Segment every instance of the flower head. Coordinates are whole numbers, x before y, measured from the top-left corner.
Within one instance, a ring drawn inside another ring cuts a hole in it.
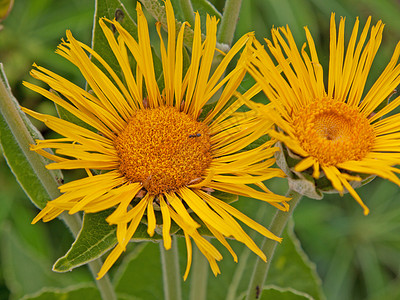
[[[395,166],[400,163],[400,114],[384,117],[400,104],[400,96],[389,103],[387,102],[400,81],[400,66],[397,62],[400,54],[400,44],[398,44],[390,62],[368,92],[364,92],[367,79],[374,58],[382,40],[383,23],[380,21],[370,29],[371,18],[369,18],[358,40],[359,22],[357,18],[346,50],[344,34],[345,20],[341,18],[338,31],[335,22],[335,15],[332,13],[330,31],[330,52],[327,88],[325,90],[323,69],[319,61],[313,40],[309,30],[305,27],[310,56],[305,50],[307,43],[299,51],[288,27],[272,30],[272,41],[266,40],[270,55],[258,42],[254,42],[254,54],[249,65],[249,71],[259,84],[273,105],[273,110],[268,105],[262,109],[264,117],[275,122],[276,128],[269,134],[280,141],[298,160],[294,168],[295,172],[308,172],[317,180],[324,174],[335,190],[341,193],[346,189],[364,209],[364,213],[368,214],[368,209],[355,191],[351,183],[358,182],[366,175],[376,175],[400,185],[400,181],[396,174],[400,172]],[[279,68],[275,66],[273,59],[279,64]]]
[[[48,84],[57,94],[27,82],[26,86],[48,98],[90,126],[91,130],[56,117],[41,114],[25,108],[25,112],[43,122],[63,137],[49,140],[38,140],[32,149],[55,162],[48,165],[48,169],[86,169],[88,176],[60,186],[61,196],[49,202],[33,221],[52,220],[65,210],[71,214],[81,211],[92,213],[115,207],[114,211],[106,220],[111,224],[116,224],[118,244],[109,255],[98,275],[102,277],[119,257],[134,234],[140,222],[146,222],[150,237],[157,231],[162,232],[165,249],[171,248],[170,223],[174,222],[184,231],[188,252],[187,277],[191,262],[191,238],[207,258],[214,273],[219,273],[217,262],[223,258],[215,247],[198,232],[199,227],[205,227],[237,258],[225,238],[230,237],[242,242],[263,259],[265,255],[239,225],[238,220],[271,239],[281,239],[213,194],[215,190],[251,197],[268,202],[281,209],[287,209],[286,198],[271,193],[262,182],[270,178],[285,175],[278,169],[268,168],[274,163],[273,154],[276,150],[270,140],[250,150],[244,149],[263,135],[264,131],[255,115],[236,112],[243,104],[242,97],[233,97],[245,74],[243,57],[239,58],[238,66],[223,78],[226,68],[236,54],[252,40],[252,35],[244,35],[228,52],[212,73],[211,69],[216,50],[216,18],[207,16],[207,32],[203,42],[200,27],[200,17],[196,14],[190,65],[185,73],[183,66],[183,40],[186,22],[177,31],[172,4],[167,0],[166,7],[168,29],[167,48],[161,37],[161,24],[157,24],[163,70],[164,88],[161,92],[157,83],[147,23],[139,3],[137,7],[138,40],[134,39],[116,20],[100,19],[100,25],[122,70],[122,78],[118,76],[106,61],[89,47],[74,39],[70,32],[56,51],[79,68],[92,92],[88,92],[46,69],[38,67],[30,73],[36,78]],[[202,114],[203,107],[219,91],[219,99],[207,114]],[[257,88],[252,88],[242,96],[251,98]],[[45,148],[55,148],[55,155],[45,152]],[[117,38],[107,25],[112,24],[118,34]],[[131,56],[136,63],[133,71],[130,64]]]

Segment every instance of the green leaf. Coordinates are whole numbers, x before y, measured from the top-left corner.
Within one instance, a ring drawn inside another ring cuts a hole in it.
[[[64,277],[61,278],[61,275],[50,272],[51,263],[41,256],[29,245],[21,240],[18,232],[8,222],[1,231],[1,261],[2,273],[5,274],[4,279],[9,290],[14,299],[19,299],[22,295],[35,292],[45,286],[52,286],[59,287],[66,283],[71,283],[70,276]]]
[[[62,119],[82,127],[92,131],[95,132],[97,132],[97,130],[93,127],[80,119],[76,116],[63,107],[57,104],[55,104],[56,109],[59,117]],[[61,98],[63,97],[60,94],[53,90],[50,90],[57,96]]]
[[[123,261],[119,270],[115,277],[115,284],[118,295],[124,294],[129,295],[135,295],[135,299],[163,299],[162,276],[160,256],[159,243],[138,243],[140,244],[130,245],[135,247],[131,251],[127,251],[128,254]],[[175,243],[173,247],[177,246]]]
[[[85,214],[84,216],[82,228],[70,249],[65,255],[57,260],[53,267],[53,271],[60,272],[66,272],[89,262],[99,257],[108,250],[117,244],[116,230],[116,226],[112,226],[107,223],[105,219],[109,216],[112,211],[111,209],[97,213]]]
[[[141,0],[142,4],[147,10],[157,21],[161,22],[163,28],[167,28],[167,23],[166,12],[164,6],[157,1],[147,0]],[[184,32],[184,44],[189,47],[191,47],[193,43],[193,39],[194,33],[193,28],[186,26]],[[224,52],[229,52],[229,46],[225,44],[216,43],[216,47]],[[176,19],[176,28],[177,32],[181,27],[183,23]],[[202,40],[206,39],[204,33],[202,36]],[[174,11],[178,9],[174,6]]]
[[[0,118],[0,142],[3,152],[8,164],[19,183],[34,204],[39,208],[43,208],[49,200],[56,198],[59,194],[57,187],[57,178],[62,178],[61,172],[50,172],[45,167],[46,162],[44,158],[29,149],[29,145],[34,143],[33,138],[41,138],[40,134],[37,130],[22,112],[16,99],[13,97],[1,64],[0,65],[0,109],[1,113]]]
[[[198,11],[201,15],[205,15],[208,14],[211,16],[215,16],[219,19],[223,18],[222,17],[221,13],[217,10],[213,4],[206,0],[191,0],[193,8],[194,11]]]
[[[271,264],[266,284],[274,284],[281,287],[290,287],[307,294],[311,296],[315,299],[325,299],[322,289],[322,283],[316,271],[315,264],[311,262],[301,247],[300,242],[294,234],[294,222],[290,221],[288,224],[284,234],[282,243],[278,245]]]
[[[53,267],[53,271],[60,272],[66,272],[96,259],[112,248],[117,244],[116,229],[117,225],[110,225],[105,219],[112,213],[113,209],[109,209],[96,213],[88,213],[84,215],[82,228],[68,252],[62,257],[57,260]],[[147,225],[140,223],[131,241],[137,242],[144,241],[155,241],[163,239],[159,234],[155,233],[153,237],[150,237],[147,232]]]
[[[37,293],[24,296],[21,300],[79,300],[83,299],[88,300],[97,300],[101,298],[100,294],[97,288],[92,284],[85,284],[83,285],[82,284],[61,289],[53,288],[44,288]]]
[[[105,17],[111,20],[117,19],[126,30],[137,40],[137,26],[135,22],[132,18],[123,4],[118,0],[110,0],[102,1],[96,0],[95,5],[95,11],[94,26],[92,40],[92,47],[110,66],[118,76],[122,79],[122,71],[120,65],[115,57],[113,52],[109,45],[105,36],[99,24],[99,18]],[[104,68],[99,64],[98,66],[106,73]]]
[[[291,223],[283,235],[283,239],[282,243],[278,245],[272,260],[268,276],[265,285],[269,285],[273,284],[282,288],[292,288],[298,291],[309,295],[315,299],[325,299],[321,286],[321,281],[316,273],[314,264],[309,261],[300,246],[299,242],[293,233],[292,225]],[[211,299],[237,299],[237,296],[247,292],[249,283],[257,256],[246,247],[237,241],[228,241],[238,256],[238,264],[233,263],[228,251],[219,246],[217,243],[213,243],[225,258],[218,263],[222,272],[218,277],[210,279],[208,283],[208,297]],[[273,216],[273,211],[267,206],[261,207],[258,201],[250,199],[241,199],[234,206],[244,213],[263,225],[270,223]],[[260,246],[260,236],[252,232],[250,235],[257,245]],[[236,290],[232,295],[229,291],[233,288]],[[231,284],[235,284],[234,288]]]
[[[281,300],[312,300],[315,298],[313,298],[309,295],[295,290],[290,288],[283,289],[275,286],[267,286],[269,287],[264,287],[260,300],[278,299]]]
[[[183,1],[184,3],[180,0],[171,0],[173,6],[176,19],[182,22],[185,21],[189,22],[193,30],[194,22],[194,13],[197,12],[199,13],[201,20],[202,28],[202,32],[205,32],[206,28],[206,15],[215,16],[219,21],[222,17],[221,13],[217,10],[213,4],[206,0],[195,0]],[[187,1],[191,4],[186,4]],[[193,16],[190,15],[193,14]]]
[[[122,70],[102,31],[98,22],[101,17],[105,17],[111,20],[115,18],[133,37],[136,40],[138,40],[137,29],[137,25],[124,5],[118,0],[108,0],[106,1],[96,1],[95,19],[92,40],[92,44],[93,48],[110,66],[119,77],[123,80]],[[160,90],[163,90],[162,69],[162,64],[160,59],[152,47],[151,46],[153,56],[154,70]],[[131,64],[131,69],[135,71],[136,63],[128,51]],[[100,65],[98,65],[106,74],[105,69]],[[132,9],[132,13],[136,16],[136,11]]]

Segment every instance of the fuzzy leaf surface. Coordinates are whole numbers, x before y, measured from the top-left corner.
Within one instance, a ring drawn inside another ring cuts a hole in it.
[[[53,270],[57,272],[66,272],[96,259],[112,248],[117,244],[116,225],[110,225],[105,219],[112,213],[113,209],[109,209],[96,213],[88,213],[84,215],[82,228],[75,241],[65,256],[59,258],[53,266]],[[155,241],[160,240],[163,238],[156,233],[151,238],[147,232],[147,225],[140,223],[131,241],[133,242],[148,241]]]
[[[82,228],[75,241],[65,256],[59,258],[53,266],[53,270],[57,272],[65,272],[87,263],[99,257],[109,249],[116,245],[117,241],[116,232],[116,226],[109,225],[105,220],[112,211],[113,210],[107,210],[96,213],[86,214],[84,215]]]
[[[30,199],[37,207],[42,208],[46,205],[47,201],[51,200],[59,195],[57,187],[57,178],[63,178],[60,172],[51,172],[45,168],[46,161],[39,155],[29,150],[31,144],[35,143],[33,139],[40,139],[41,135],[21,110],[17,101],[12,94],[1,64],[0,65],[0,139],[0,143],[7,162],[15,177]]]

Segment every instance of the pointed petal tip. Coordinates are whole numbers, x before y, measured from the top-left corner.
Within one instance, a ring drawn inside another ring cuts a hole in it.
[[[368,215],[370,211],[368,207],[364,207],[364,208],[363,212],[366,217]]]

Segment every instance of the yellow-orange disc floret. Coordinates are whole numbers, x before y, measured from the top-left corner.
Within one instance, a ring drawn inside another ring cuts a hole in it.
[[[350,160],[361,160],[369,153],[373,145],[375,138],[374,130],[367,119],[354,107],[352,107],[343,102],[327,98],[323,98],[312,102],[295,112],[293,119],[293,125],[298,139],[303,149],[322,164],[328,166],[335,165]]]
[[[279,237],[224,201],[215,197],[220,192],[243,196],[267,202],[284,211],[288,211],[287,197],[272,194],[263,182],[271,178],[285,176],[282,171],[272,167],[275,161],[273,155],[278,149],[272,146],[274,141],[267,141],[254,148],[249,146],[261,138],[274,123],[261,121],[254,113],[238,111],[244,104],[243,99],[249,99],[258,93],[259,87],[255,85],[241,95],[238,91],[246,72],[244,65],[248,52],[242,50],[253,42],[254,35],[250,33],[241,37],[216,64],[218,19],[207,15],[203,34],[200,14],[195,14],[189,60],[185,59],[188,23],[177,24],[171,1],[165,0],[165,24],[158,22],[155,28],[159,36],[162,73],[156,72],[147,21],[139,1],[137,3],[137,35],[133,36],[117,20],[99,19],[99,25],[116,60],[112,65],[96,51],[75,39],[70,31],[56,52],[77,66],[86,80],[89,92],[45,68],[36,65],[32,73],[33,77],[46,83],[55,93],[31,83],[24,83],[27,87],[46,97],[89,126],[82,126],[60,118],[42,114],[23,108],[24,112],[41,121],[62,137],[38,141],[30,149],[53,161],[47,169],[85,169],[88,175],[60,186],[61,195],[48,203],[32,222],[49,221],[66,211],[71,214],[81,211],[91,214],[111,209],[106,221],[111,225],[116,225],[117,243],[108,256],[98,274],[98,278],[102,278],[125,250],[139,227],[146,224],[149,237],[161,231],[165,250],[172,248],[172,226],[178,226],[184,235],[187,249],[187,263],[184,279],[188,276],[192,260],[192,240],[207,259],[214,274],[221,273],[217,263],[223,256],[202,234],[202,230],[208,230],[231,254],[236,262],[237,256],[226,239],[235,239],[248,247],[264,261],[267,257],[243,229],[242,224],[273,240],[282,241]],[[206,117],[200,121],[199,117],[210,99],[215,100]],[[235,57],[239,60],[230,72],[227,68]],[[166,25],[168,33],[164,41],[161,25]],[[162,90],[157,79],[163,77]],[[54,149],[53,154],[44,149]],[[117,75],[114,66],[120,71]]]
[[[164,107],[140,110],[135,112],[124,131],[114,140],[116,150],[120,158],[120,170],[125,177],[132,182],[141,182],[146,190],[153,195],[175,191],[202,176],[204,171],[212,160],[210,151],[211,145],[207,125],[194,120],[188,115],[179,111],[174,107]]]
[[[400,83],[400,43],[398,43],[388,64],[370,88],[365,88],[374,58],[382,41],[384,24],[380,21],[371,26],[371,16],[366,20],[364,28],[360,29],[360,21],[356,19],[348,43],[345,38],[345,18],[341,18],[338,27],[332,12],[330,24],[329,69],[326,73],[320,61],[310,30],[305,26],[306,40],[302,47],[298,47],[288,26],[272,29],[272,39],[266,39],[267,48],[254,39],[253,55],[248,62],[248,70],[263,90],[271,104],[261,108],[255,105],[252,107],[259,109],[259,114],[276,125],[269,133],[300,159],[293,169],[296,172],[308,171],[317,180],[325,176],[330,182],[333,188],[342,194],[347,190],[364,209],[364,215],[370,211],[353,188],[369,180],[362,180],[378,176],[389,180],[400,186],[399,170],[400,158],[400,115],[396,111],[400,105],[400,97],[388,100]],[[327,191],[324,187],[321,192]]]

